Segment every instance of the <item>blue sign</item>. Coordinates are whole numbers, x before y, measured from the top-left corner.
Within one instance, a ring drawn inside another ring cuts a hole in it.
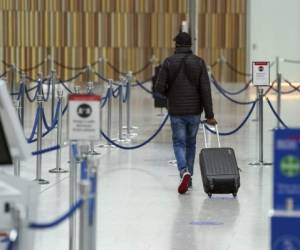
[[[274,186],[273,196],[274,208],[276,210],[286,210],[288,201],[291,203],[292,202],[293,209],[300,210],[300,129],[281,129],[275,130],[274,137]]]
[[[274,215],[271,220],[272,234],[271,245],[271,249],[274,250],[300,250],[300,217],[292,216],[278,216]]]

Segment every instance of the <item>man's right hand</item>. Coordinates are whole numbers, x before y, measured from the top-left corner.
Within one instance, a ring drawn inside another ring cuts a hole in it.
[[[207,119],[206,122],[208,125],[215,126],[217,124],[217,120],[216,122],[215,118],[209,118],[211,119]]]

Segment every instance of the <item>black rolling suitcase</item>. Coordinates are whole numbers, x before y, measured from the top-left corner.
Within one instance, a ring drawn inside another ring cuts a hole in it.
[[[220,139],[217,124],[215,127],[217,133],[217,137],[219,146],[218,148],[208,148],[207,144],[206,129],[204,123],[203,126],[204,138],[205,144],[205,148],[202,149],[199,156],[202,179],[204,190],[208,195],[211,199],[212,194],[226,194],[231,193],[235,198],[240,186],[240,179],[239,170],[236,159],[234,151],[232,148],[225,148],[220,146]]]

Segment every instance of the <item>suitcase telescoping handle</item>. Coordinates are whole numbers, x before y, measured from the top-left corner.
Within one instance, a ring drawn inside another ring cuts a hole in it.
[[[205,122],[207,121],[203,121],[202,124],[203,129],[204,137],[205,148],[208,148],[207,137],[207,130],[205,125],[210,126]],[[214,125],[217,137],[219,149],[221,146],[220,141],[220,137],[217,123],[216,125]]]

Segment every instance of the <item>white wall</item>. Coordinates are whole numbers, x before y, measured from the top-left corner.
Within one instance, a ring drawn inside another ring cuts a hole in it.
[[[248,49],[250,62],[254,60],[267,60],[274,61],[276,56],[289,59],[294,59],[300,61],[300,0],[248,0],[248,42]],[[300,64],[289,64],[281,62],[280,65],[280,71],[288,80],[300,82]],[[275,73],[275,66],[272,70],[272,80],[274,79]],[[251,72],[250,67],[247,71]]]

